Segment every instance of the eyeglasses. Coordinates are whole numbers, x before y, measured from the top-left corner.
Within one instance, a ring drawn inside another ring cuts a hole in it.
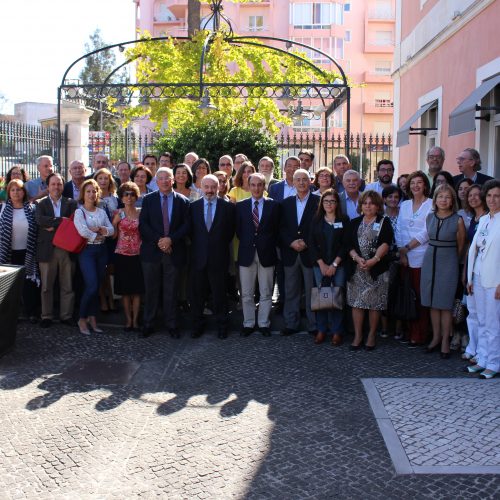
[[[427,159],[434,160],[438,160],[442,158],[442,156],[440,155],[429,155],[428,154]]]
[[[472,159],[473,158],[457,157],[456,160],[459,161],[471,161]]]
[[[126,191],[123,193],[123,197],[127,197],[125,196],[131,197],[135,197],[136,195],[136,193],[132,191]]]
[[[337,204],[337,201],[335,200],[331,200],[325,199],[324,201],[323,199],[323,204]]]
[[[379,172],[386,173],[393,173],[394,171],[394,169],[392,168],[381,168],[380,167]]]
[[[229,163],[219,163],[219,166],[231,166],[231,164]]]

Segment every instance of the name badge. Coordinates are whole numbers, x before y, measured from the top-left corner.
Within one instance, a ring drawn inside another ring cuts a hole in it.
[[[373,230],[378,231],[380,230],[381,224],[379,223],[374,223],[373,226]]]
[[[333,227],[337,229],[342,228],[343,228],[343,223],[341,222],[338,222],[334,223]]]

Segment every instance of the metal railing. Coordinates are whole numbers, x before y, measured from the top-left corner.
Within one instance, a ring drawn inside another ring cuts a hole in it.
[[[57,158],[58,146],[58,136],[56,128],[48,128],[16,122],[4,121],[0,121],[0,176],[4,176],[12,166],[19,165],[26,170],[31,178],[38,176],[36,160],[40,155],[49,155],[54,157],[54,165],[61,168],[61,161]],[[62,144],[62,153],[65,158],[66,143],[65,134],[61,134]]]

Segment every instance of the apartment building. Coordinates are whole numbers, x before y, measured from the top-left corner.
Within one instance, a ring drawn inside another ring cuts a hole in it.
[[[459,173],[455,158],[465,147],[473,147],[480,151],[482,162],[482,172],[500,179],[500,46],[498,42],[498,21],[500,17],[500,0],[397,0],[396,11],[396,49],[394,61],[394,100],[395,104],[394,125],[397,136],[394,158],[401,173],[419,169],[426,170],[426,152],[431,146],[438,145],[445,149],[446,155],[444,168],[452,173]]]
[[[395,38],[395,0],[349,0],[326,1],[264,0],[260,2],[240,3],[223,2],[224,14],[230,19],[234,32],[240,35],[268,36],[289,39],[320,49],[336,59],[354,84],[351,95],[351,131],[372,134],[391,134],[393,123],[393,83],[391,77]],[[136,7],[136,27],[142,31],[148,30],[153,36],[187,36],[187,0],[134,0]],[[345,126],[346,112],[344,107],[332,115],[329,129],[341,133]],[[317,130],[322,124],[320,120],[304,120],[294,128],[298,130]],[[319,65],[334,69],[321,54],[311,51],[307,54]],[[210,15],[209,4],[201,4],[202,27],[212,28],[207,22]]]

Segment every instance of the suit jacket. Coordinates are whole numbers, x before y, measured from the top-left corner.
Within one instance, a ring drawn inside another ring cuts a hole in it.
[[[158,242],[160,238],[164,237],[164,233],[160,191],[156,191],[146,195],[143,199],[139,220],[139,230],[141,235],[142,241],[140,253],[141,259],[147,262],[157,262],[161,260],[163,253],[158,247]],[[172,241],[172,250],[171,257],[173,262],[176,267],[182,267],[186,262],[186,237],[189,231],[189,200],[181,194],[172,191],[173,196],[172,209],[170,216],[169,236]]]
[[[238,261],[238,265],[247,267],[251,265],[257,252],[260,264],[265,267],[269,267],[275,265],[277,261],[277,256],[276,247],[278,243],[279,211],[279,204],[275,201],[268,198],[264,198],[261,218],[256,232],[252,217],[253,203],[253,198],[249,198],[236,203],[236,234],[239,240]]]
[[[500,224],[490,225],[490,216],[487,214],[480,218],[473,240],[471,243],[468,254],[467,279],[468,283],[473,283],[473,272],[475,259],[481,259],[480,284],[485,288],[492,288],[497,287],[500,283]],[[483,252],[477,256],[477,241],[481,238],[485,238],[484,231],[489,233],[486,237],[486,244]]]
[[[225,274],[229,265],[230,257],[229,251],[231,242],[235,231],[235,205],[232,203],[217,197],[216,204],[215,214],[210,231],[208,231],[205,224],[204,207],[204,198],[201,198],[191,203],[190,208],[190,214],[191,226],[190,230],[191,244],[191,268],[197,270],[201,270],[208,266],[214,269],[218,269],[221,274]]]
[[[284,199],[284,191],[286,183],[286,179],[281,181],[278,181],[269,185],[269,189],[268,193],[269,197],[278,202],[282,202]],[[310,190],[311,192],[315,191],[316,187],[311,183]]]
[[[64,184],[63,192],[62,195],[67,198],[75,199],[73,189],[73,182],[70,180]]]
[[[342,214],[349,218],[347,211],[347,207],[346,198],[347,195],[345,191],[343,191],[343,192],[339,194],[340,203]]]
[[[69,218],[73,214],[77,207],[77,203],[75,200],[62,196],[61,203],[60,217],[55,217],[53,205],[49,197],[50,196],[46,196],[35,203],[36,208],[35,213],[35,218],[39,228],[37,239],[37,260],[40,262],[49,262],[52,258],[54,247],[52,243],[56,230],[60,224],[63,217]],[[53,228],[53,231],[46,230],[46,228]]]
[[[375,250],[384,243],[391,247],[394,237],[392,226],[389,218],[379,214],[376,219],[376,223],[381,223],[381,226],[375,246]],[[349,253],[354,248],[359,256],[361,254],[358,237],[358,230],[364,216],[361,216],[351,220],[349,238],[348,251]],[[380,261],[371,268],[369,272],[373,279],[375,279],[381,274],[388,270],[391,260],[387,253]],[[346,261],[346,275],[348,280],[351,278],[355,271],[357,264],[349,257]]]
[[[482,185],[480,186],[484,185],[488,180],[490,180],[494,178],[484,174],[480,173],[482,172],[477,172],[477,176],[475,184]],[[458,188],[458,184],[465,178],[464,174],[460,174],[453,177],[453,180],[455,188]]]
[[[310,253],[310,229],[311,223],[319,203],[320,197],[311,193],[307,201],[300,223],[298,225],[296,207],[296,196],[286,198],[281,204],[280,229],[281,257],[284,266],[290,266],[294,264],[299,255],[303,264],[308,267],[312,267],[313,263]],[[297,252],[289,246],[296,239],[303,239],[308,248],[301,252]]]

